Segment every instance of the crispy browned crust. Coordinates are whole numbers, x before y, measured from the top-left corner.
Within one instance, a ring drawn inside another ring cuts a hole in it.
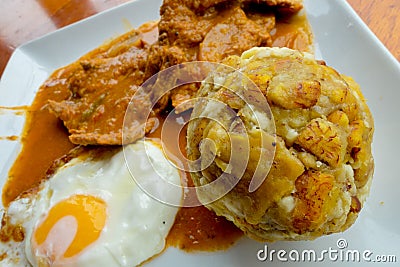
[[[281,9],[286,12],[297,12],[302,9],[303,5],[303,0],[240,0],[236,2],[245,3],[265,4],[272,7],[282,8]],[[180,3],[194,10],[199,11],[203,11],[208,8],[218,5],[222,3],[233,2],[232,0],[183,0],[185,1],[180,1]],[[168,5],[173,2],[176,2],[176,0],[164,0],[164,5]]]
[[[21,193],[13,202],[17,202],[22,201],[23,205],[31,205],[36,197],[37,197],[44,183],[49,179],[62,167],[73,159],[78,157],[82,159],[89,158],[94,161],[103,159],[111,156],[121,150],[121,146],[110,146],[104,147],[100,146],[96,147],[91,147],[77,146],[70,151],[65,155],[54,161],[46,172],[46,177],[30,189]],[[24,221],[17,221],[13,223],[13,218],[8,213],[8,206],[2,214],[0,229],[0,242],[5,243],[9,242],[18,243],[24,241],[25,237],[25,230],[23,226]]]

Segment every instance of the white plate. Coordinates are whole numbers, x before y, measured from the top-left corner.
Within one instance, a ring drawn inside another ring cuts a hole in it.
[[[296,266],[314,266],[330,265],[351,266],[355,265],[366,266],[363,257],[364,250],[372,261],[381,255],[396,255],[397,263],[388,264],[395,267],[400,260],[400,216],[398,207],[400,186],[397,168],[398,160],[400,124],[397,109],[400,98],[400,65],[363,23],[350,7],[345,0],[305,0],[306,10],[315,35],[317,52],[327,63],[341,72],[351,76],[360,84],[374,116],[376,128],[373,146],[376,168],[371,193],[356,223],[346,232],[321,238],[311,242],[279,242],[268,245],[269,251],[282,249],[281,255],[290,262],[289,255],[295,256],[295,250],[302,254],[314,250],[319,258],[324,250],[338,250],[329,257],[329,252],[324,254],[324,261],[316,263],[298,262]],[[0,106],[12,106],[29,105],[42,82],[57,68],[68,64],[105,41],[126,31],[126,19],[135,27],[146,21],[157,19],[161,0],[140,0],[128,3],[87,19],[26,44],[16,49],[5,70],[0,83]],[[243,238],[228,251],[211,253],[185,253],[171,247],[160,256],[149,262],[149,266],[278,266],[286,264],[274,254],[273,262],[269,257],[264,263],[257,259],[257,251],[264,248],[265,244]],[[5,177],[19,150],[18,142],[4,141],[0,142],[0,187],[4,182]],[[9,135],[20,135],[23,119],[15,119],[14,115],[0,114],[0,136]],[[347,247],[343,249],[338,248],[337,243],[338,239],[346,239]],[[353,252],[361,256],[360,263],[353,262]],[[339,258],[334,260],[336,254]]]

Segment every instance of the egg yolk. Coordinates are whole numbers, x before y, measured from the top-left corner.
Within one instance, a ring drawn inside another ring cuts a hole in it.
[[[58,203],[51,208],[46,218],[39,224],[34,232],[33,241],[36,255],[39,259],[48,258],[46,261],[54,262],[60,260],[60,258],[69,258],[78,254],[98,239],[105,225],[106,219],[106,204],[103,200],[93,196],[87,195],[75,195]]]

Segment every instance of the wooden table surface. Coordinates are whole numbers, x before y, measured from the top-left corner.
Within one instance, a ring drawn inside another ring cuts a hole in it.
[[[19,45],[62,27],[109,8],[130,0],[0,0],[0,77],[12,53]],[[347,0],[353,7],[360,16],[399,61],[400,59],[400,0]]]

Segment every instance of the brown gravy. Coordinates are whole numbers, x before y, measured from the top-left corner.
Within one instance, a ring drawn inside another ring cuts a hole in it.
[[[12,136],[0,136],[0,140],[16,141],[20,138],[19,137],[14,135],[10,135]]]
[[[309,25],[307,20],[306,15],[299,15],[277,18],[277,22],[274,28],[271,33],[272,41],[272,46],[281,47],[287,47],[296,49],[302,51],[308,52],[312,52],[313,48],[313,37],[310,25]]]
[[[67,92],[53,91],[48,91],[41,89],[37,94],[31,106],[27,109],[25,126],[21,137],[22,149],[9,172],[9,177],[3,189],[3,204],[6,206],[21,193],[31,188],[45,177],[47,169],[49,168],[54,160],[66,154],[66,153],[75,146],[69,142],[68,135],[61,122],[52,114],[50,114],[48,110],[44,108],[47,104],[48,99],[57,99],[62,100]]]
[[[27,111],[25,127],[21,138],[22,149],[10,171],[8,180],[3,189],[2,203],[6,206],[21,193],[35,186],[46,176],[46,171],[56,159],[66,154],[74,145],[69,141],[67,131],[59,120],[45,108],[49,99],[59,101],[66,98],[70,93],[53,86],[51,90],[46,90],[43,86],[38,92],[32,104]],[[167,240],[167,244],[188,251],[214,251],[228,248],[243,235],[241,231],[223,217],[219,217],[204,207],[200,206],[189,208],[181,208],[176,218],[175,223],[171,230]],[[289,19],[278,20],[275,28],[272,33],[273,42],[274,46],[284,46],[309,52],[312,45],[312,33],[305,16],[296,16]],[[179,143],[180,149],[183,154],[186,143],[185,132],[183,128],[180,136]],[[151,137],[160,137],[160,128],[149,136]],[[190,176],[186,174],[187,185],[192,185]],[[161,126],[164,118],[160,116]],[[172,153],[174,149],[170,148]]]

